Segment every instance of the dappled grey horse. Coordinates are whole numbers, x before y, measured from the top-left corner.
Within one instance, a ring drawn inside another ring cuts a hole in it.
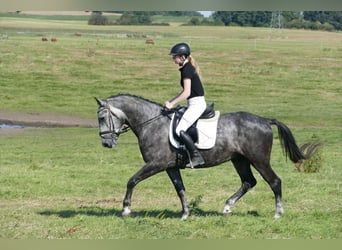
[[[271,188],[275,196],[276,209],[275,218],[280,217],[284,212],[282,202],[281,180],[271,168],[270,159],[273,140],[272,124],[277,126],[280,141],[286,155],[295,163],[312,156],[314,151],[311,147],[310,153],[304,154],[297,144],[290,130],[286,125],[275,119],[264,118],[256,115],[244,112],[222,114],[218,122],[216,143],[212,149],[200,150],[205,162],[201,168],[215,166],[231,160],[241,179],[241,187],[227,200],[223,210],[223,214],[230,214],[232,206],[249,190],[257,184],[251,170],[251,165],[258,171]],[[123,216],[128,216],[131,212],[130,208],[133,189],[141,181],[162,171],[166,171],[174,186],[181,201],[183,213],[181,219],[186,220],[190,214],[180,170],[176,163],[177,150],[171,146],[168,138],[170,119],[161,112],[163,108],[160,104],[135,96],[127,94],[112,96],[104,100],[96,99],[99,106],[98,110],[99,132],[103,146],[110,148],[118,144],[119,134],[131,129],[138,139],[140,149],[145,165],[129,179],[125,196],[123,202]]]

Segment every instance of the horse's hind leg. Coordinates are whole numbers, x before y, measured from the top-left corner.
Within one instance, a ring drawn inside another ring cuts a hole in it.
[[[282,203],[282,197],[281,180],[275,173],[272,169],[270,164],[269,161],[268,162],[258,163],[254,163],[253,165],[255,168],[269,185],[273,192],[274,193],[276,206],[275,218],[279,218],[283,215],[284,211]]]
[[[232,213],[231,209],[234,205],[244,194],[248,192],[248,190],[255,186],[257,182],[253,175],[250,167],[250,163],[248,159],[242,156],[240,156],[237,158],[232,159],[232,161],[236,170],[240,177],[241,181],[241,186],[226,202],[223,212],[223,214],[228,215]]]

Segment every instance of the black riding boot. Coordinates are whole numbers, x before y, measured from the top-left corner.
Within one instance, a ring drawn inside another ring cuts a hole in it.
[[[205,163],[200,153],[195,146],[193,141],[192,139],[186,132],[182,131],[180,133],[180,139],[185,145],[190,154],[191,158],[192,166],[193,167],[197,166],[202,165]]]

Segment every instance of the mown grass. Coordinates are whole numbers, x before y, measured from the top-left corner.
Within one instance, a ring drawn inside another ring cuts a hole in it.
[[[307,32],[308,36],[305,40],[299,31],[284,31],[287,38],[270,40],[270,29],[251,29],[216,27],[211,27],[211,32],[206,31],[207,27],[117,27],[91,27],[81,22],[77,24],[58,22],[26,22],[21,19],[6,19],[2,21],[5,31],[9,30],[10,40],[1,42],[1,63],[2,87],[7,91],[2,91],[1,96],[3,100],[2,107],[8,109],[51,111],[63,113],[66,111],[86,117],[93,117],[92,96],[105,97],[113,93],[122,92],[129,92],[162,102],[177,92],[178,73],[168,55],[170,46],[179,40],[192,43],[193,53],[200,64],[205,82],[208,101],[215,101],[218,109],[225,111],[244,110],[268,116],[275,114],[289,123],[319,125],[341,125],[340,109],[341,103],[340,69],[342,49],[340,43],[341,33]],[[59,38],[57,43],[44,43],[40,41],[41,36]],[[146,45],[143,36],[154,37],[156,45],[152,46]],[[84,31],[83,37],[75,37],[74,32]],[[127,38],[127,34],[134,34],[138,38]],[[151,96],[150,91],[151,87],[156,95]],[[221,97],[224,92],[227,98]],[[62,95],[66,98],[55,98]],[[289,106],[289,102],[297,104]]]
[[[119,146],[114,150],[104,150],[101,145],[95,129],[78,129],[28,129],[16,136],[2,136],[1,145],[2,150],[1,163],[1,238],[90,238],[94,239],[107,238],[170,238],[174,239],[187,238],[323,238],[339,238],[341,234],[341,173],[338,162],[342,160],[338,153],[341,149],[340,137],[330,141],[324,149],[325,161],[324,167],[319,173],[311,174],[298,173],[294,166],[286,162],[276,139],[272,157],[272,163],[275,170],[283,180],[284,204],[286,214],[280,220],[273,220],[274,200],[273,195],[267,184],[256,174],[258,185],[237,204],[231,217],[225,217],[220,214],[225,201],[239,186],[239,178],[229,162],[214,169],[183,171],[183,176],[190,202],[195,201],[199,196],[203,197],[193,210],[193,214],[186,223],[179,221],[180,205],[172,185],[165,174],[159,174],[139,184],[136,189],[133,199],[133,213],[131,218],[121,219],[122,200],[127,179],[143,164],[138,151],[134,136],[130,133],[121,137]],[[307,139],[313,132],[327,140],[341,132],[341,129],[294,129],[299,141]]]
[[[16,134],[0,135],[0,238],[26,238],[155,239],[231,239],[242,238],[259,239],[272,238],[339,239],[342,235],[341,192],[342,134],[341,97],[342,33],[334,33],[285,30],[281,35],[272,38],[268,29],[209,27],[161,27],[90,27],[81,21],[45,20],[0,17],[2,33],[9,33],[9,40],[0,40],[1,110],[60,113],[96,119],[96,104],[93,97],[104,97],[119,93],[132,93],[161,103],[178,91],[178,72],[167,54],[171,45],[179,41],[191,42],[194,56],[200,64],[205,82],[208,102],[215,101],[217,109],[223,112],[242,110],[276,118],[290,125],[299,144],[311,139],[323,141],[323,168],[317,173],[307,174],[298,172],[290,162],[285,160],[275,133],[272,164],[277,174],[282,178],[285,213],[283,218],[274,221],[274,197],[268,186],[257,173],[258,185],[238,202],[230,218],[221,215],[225,200],[240,186],[240,181],[231,164],[227,163],[215,168],[182,172],[189,200],[193,203],[193,214],[186,223],[180,221],[180,202],[166,174],[159,174],[139,184],[133,194],[132,217],[121,219],[122,200],[127,181],[143,164],[134,135],[130,133],[121,136],[118,147],[109,151],[101,146],[97,129],[67,128],[30,128],[21,130]],[[41,42],[42,36],[59,38],[57,43]],[[145,45],[145,35],[155,40],[155,46]],[[128,38],[126,34],[135,34],[137,38]],[[83,32],[81,37],[75,36],[74,32]]]

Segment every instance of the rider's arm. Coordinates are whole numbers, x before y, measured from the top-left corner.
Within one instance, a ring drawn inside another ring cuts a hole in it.
[[[183,90],[175,97],[169,101],[166,102],[164,106],[168,109],[170,109],[177,104],[183,101],[184,101],[190,96],[191,92],[191,79],[189,78],[187,78],[183,80],[184,86],[183,85]]]

